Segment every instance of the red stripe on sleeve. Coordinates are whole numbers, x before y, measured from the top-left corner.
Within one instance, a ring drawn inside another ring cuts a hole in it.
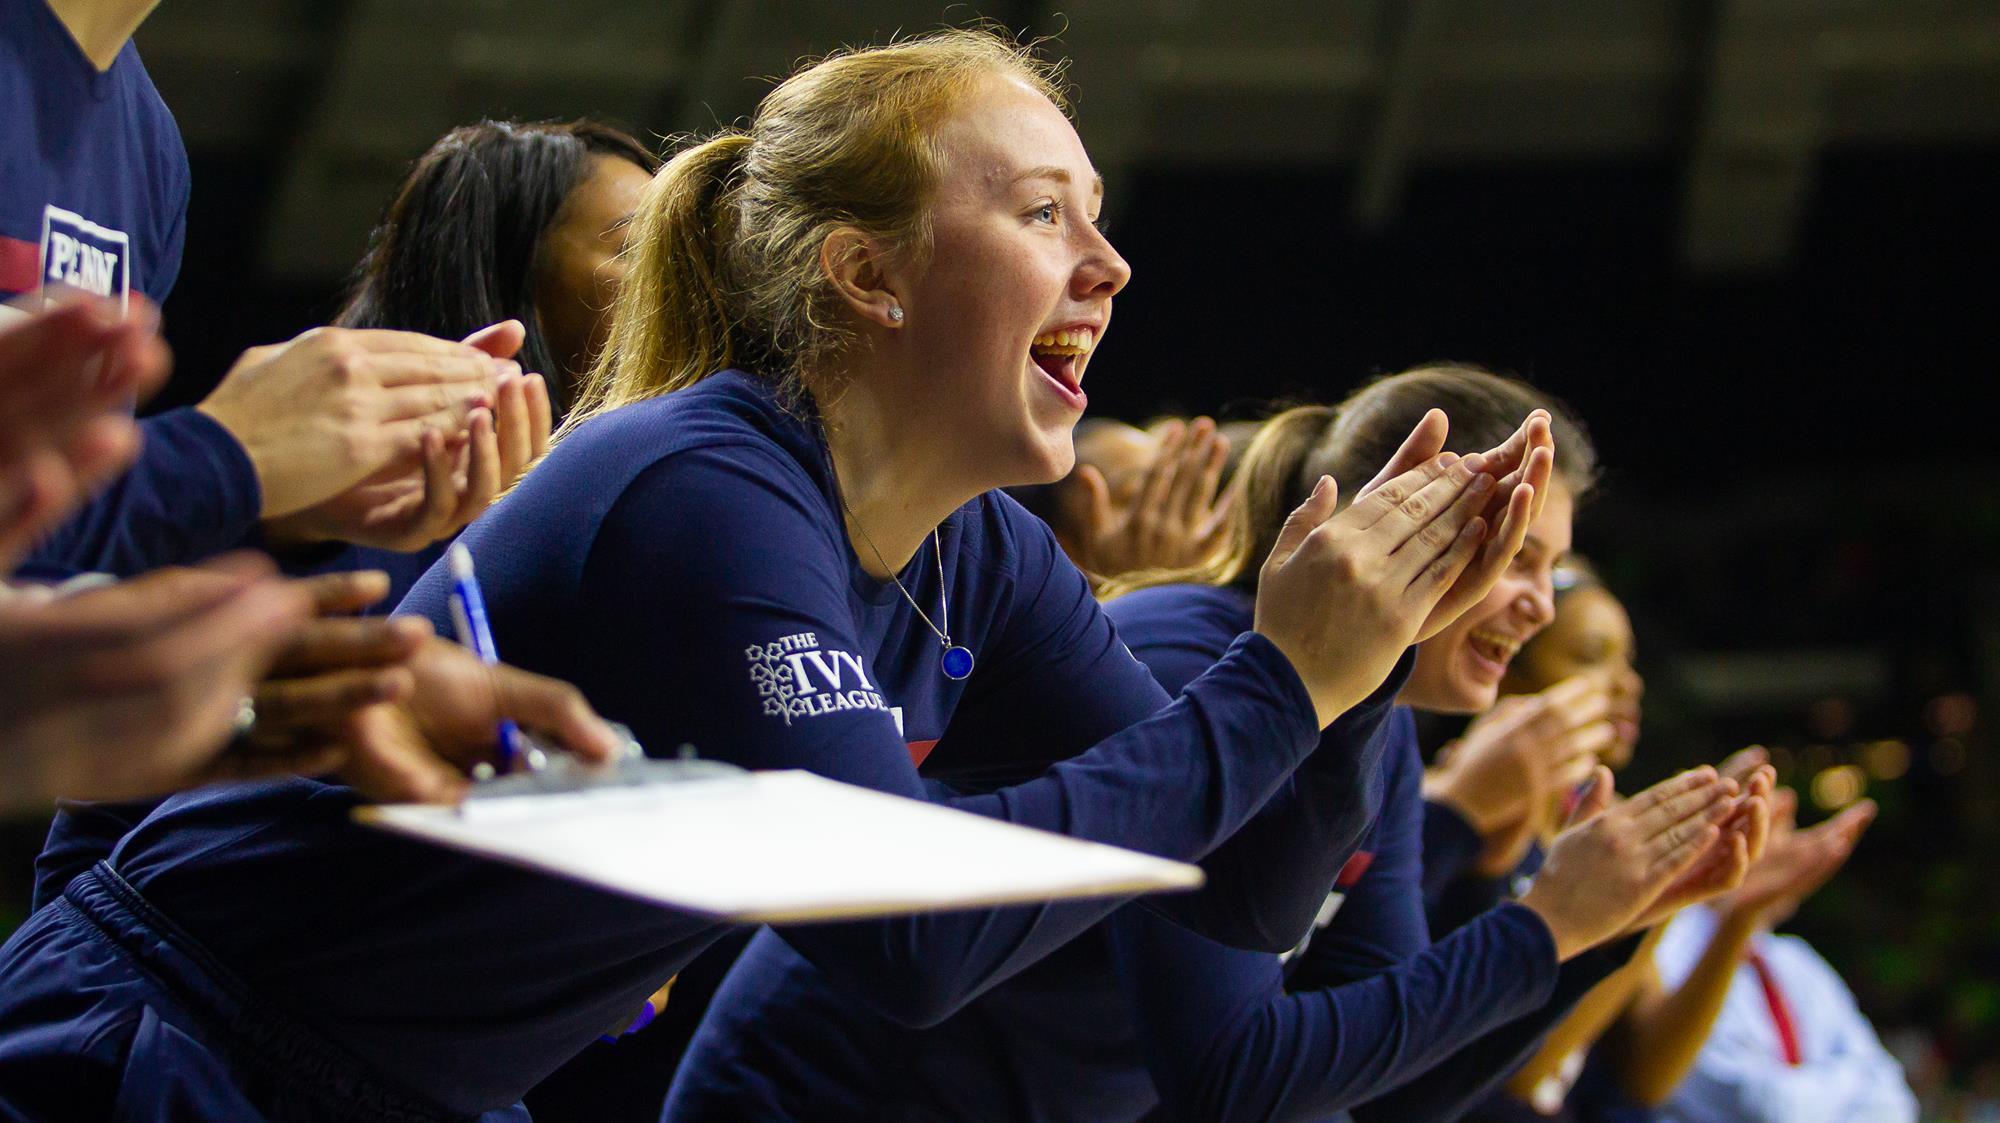
[[[1356,851],[1345,864],[1336,879],[1336,887],[1343,890],[1352,888],[1365,874],[1376,856],[1374,852]]]
[[[38,288],[40,255],[39,244],[0,235],[0,295],[12,295],[31,291]]]

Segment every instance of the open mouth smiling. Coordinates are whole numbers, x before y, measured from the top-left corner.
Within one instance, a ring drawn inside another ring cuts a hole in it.
[[[1467,632],[1467,642],[1475,655],[1504,669],[1522,646],[1522,640],[1497,631],[1480,628]]]
[[[1080,411],[1088,400],[1081,387],[1083,368],[1096,337],[1096,330],[1086,324],[1043,333],[1033,338],[1028,356],[1067,404]]]

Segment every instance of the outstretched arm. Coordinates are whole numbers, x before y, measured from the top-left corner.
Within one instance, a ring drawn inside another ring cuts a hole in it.
[[[1201,862],[1211,880],[1197,892],[1148,899],[1144,905],[1235,948],[1268,952],[1290,952],[1307,935],[1330,889],[1352,856],[1380,801],[1384,767],[1403,722],[1391,717],[1393,703],[1414,659],[1408,654],[1375,694],[1342,716],[1323,733],[1313,753],[1243,828]],[[1157,590],[1107,604],[1107,613],[1124,631],[1135,653],[1169,693],[1176,693],[1206,669],[1249,622],[1249,599],[1236,591],[1205,591],[1198,610],[1169,590]],[[1155,635],[1161,619],[1173,620],[1168,635]]]
[[[1556,991],[1558,971],[1547,931],[1527,909],[1505,905],[1399,966],[1344,985],[1285,993],[1276,957],[1226,948],[1140,909],[1124,908],[1109,922],[1120,979],[1133,1001],[1152,1075],[1173,1117],[1202,1120],[1315,1119],[1380,1098],[1436,1067],[1470,1044],[1547,1004]],[[1478,1086],[1500,1074],[1486,1071]],[[1424,1118],[1394,1113],[1381,1118]]]
[[[823,498],[795,464],[768,450],[732,446],[680,452],[639,477],[609,512],[585,564],[580,602],[557,631],[590,640],[571,674],[602,712],[629,723],[643,743],[662,748],[692,741],[705,755],[755,768],[797,768],[912,798],[930,798],[891,706],[854,630],[847,547],[825,516]],[[1242,637],[1211,671],[1171,701],[1117,640],[1078,570],[1060,559],[1045,527],[1012,545],[1015,577],[990,636],[960,630],[979,646],[980,668],[964,687],[965,703],[942,734],[1024,745],[1021,754],[1060,761],[1031,779],[947,801],[962,809],[1077,837],[1184,859],[1198,859],[1239,827],[1311,749],[1319,733],[1310,700],[1283,653],[1258,636]],[[929,1024],[1099,921],[1116,901],[1035,905],[787,929],[787,940],[852,994],[906,1023]],[[505,566],[489,568],[489,602],[501,627],[511,593]],[[494,523],[469,530],[468,544],[485,558],[505,546],[482,537]],[[430,611],[435,570],[411,596]],[[509,503],[534,502],[538,472]]]

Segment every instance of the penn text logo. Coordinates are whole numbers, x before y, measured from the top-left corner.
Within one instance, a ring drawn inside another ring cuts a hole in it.
[[[66,287],[126,302],[130,287],[130,239],[126,233],[96,224],[78,214],[50,205],[45,206],[40,261],[40,279],[44,289]]]

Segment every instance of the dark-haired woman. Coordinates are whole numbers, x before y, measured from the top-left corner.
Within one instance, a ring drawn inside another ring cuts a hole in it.
[[[452,129],[415,160],[390,202],[359,265],[335,326],[408,330],[454,339],[508,320],[522,340],[516,358],[526,375],[501,382],[495,391],[494,423],[502,490],[546,450],[549,431],[574,397],[574,386],[604,341],[621,270],[625,228],[657,161],[637,139],[601,123],[581,120],[564,123],[481,122]],[[396,464],[368,485],[335,500],[345,509],[312,508],[267,525],[266,541],[297,572],[376,567],[390,574],[392,590],[380,608],[391,609],[440,554],[446,541],[490,502],[494,488],[466,489],[471,450],[433,442],[424,465]],[[356,547],[330,556],[320,548],[337,526]],[[364,541],[352,537],[357,523],[375,529]]]
[[[1343,513],[1320,487],[1265,561],[1253,626],[1175,699],[1128,652],[1047,529],[994,489],[1056,479],[1069,468],[1085,365],[1130,271],[1093,222],[1102,191],[1046,63],[988,33],[948,32],[815,62],[767,95],[750,127],[689,148],[660,171],[640,204],[611,339],[553,452],[462,538],[480,562],[494,634],[509,661],[565,676],[655,749],[692,741],[708,755],[754,767],[790,767],[1074,836],[1194,860],[1219,853],[1339,717],[1377,689],[1427,620],[1477,602],[1519,548],[1548,457],[1538,424],[1512,436],[1490,459],[1428,457]],[[172,799],[0,950],[0,1105],[34,1076],[33,1095],[117,1097],[133,1116],[444,1118],[508,1111],[525,1089],[638,1006],[725,929],[712,920],[355,827],[351,789],[303,779]],[[1117,903],[1087,900],[792,928],[785,934],[861,1003],[908,1023],[931,1023],[1098,923]],[[443,618],[447,575],[434,567],[407,597],[404,609]],[[919,762],[990,781],[972,796],[927,783]]]
[[[512,318],[524,324],[525,339],[517,358],[524,370],[543,372],[556,414],[566,411],[580,380],[606,337],[622,261],[626,227],[659,161],[635,137],[592,120],[561,123],[481,122],[451,130],[415,161],[390,203],[335,323],[342,326],[400,328],[456,339],[484,325]]]
[[[1142,907],[1130,907],[932,1030],[905,1030],[854,1006],[782,938],[761,932],[730,974],[679,1072],[666,1114],[669,1119],[766,1118],[809,1103],[813,1119],[1010,1117],[1046,1120],[1134,1120],[1155,1110],[1187,1120],[1320,1119],[1344,1109],[1379,1121],[1449,1119],[1497,1083],[1579,996],[1631,954],[1629,940],[1594,954],[1656,908],[1675,871],[1710,853],[1712,825],[1741,810],[1730,786],[1701,771],[1678,778],[1566,834],[1537,893],[1433,948],[1422,915],[1420,764],[1408,710],[1403,709],[1360,751],[1329,737],[1237,838],[1255,837],[1282,886],[1258,907],[1267,935],[1284,926],[1288,955],[1234,948]],[[1280,535],[1288,505],[1328,475],[1349,495],[1408,452],[1397,440],[1453,420],[1447,445],[1467,453],[1504,438],[1539,408],[1554,413],[1557,462],[1548,497],[1511,566],[1485,598],[1423,642],[1390,682],[1404,703],[1453,713],[1491,705],[1514,642],[1548,621],[1549,571],[1568,547],[1571,509],[1594,475],[1589,443],[1554,402],[1513,381],[1465,367],[1422,369],[1375,384],[1336,409],[1298,408],[1271,420],[1244,455],[1231,550],[1185,582],[1136,591],[1107,606],[1121,637],[1170,691],[1199,678],[1252,617],[1259,575],[1251,562]],[[1680,894],[1726,885],[1729,870]]]

